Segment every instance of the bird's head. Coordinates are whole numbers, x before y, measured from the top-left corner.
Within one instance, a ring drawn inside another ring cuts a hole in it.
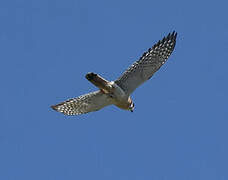
[[[132,102],[129,108],[129,109],[132,113],[134,109],[134,103]]]
[[[134,109],[134,104],[131,98],[129,96],[128,103],[129,101],[129,106],[128,108],[132,113]]]

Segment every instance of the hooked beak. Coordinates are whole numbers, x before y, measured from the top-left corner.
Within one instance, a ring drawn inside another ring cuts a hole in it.
[[[130,109],[131,112],[133,112],[134,108],[134,103],[132,102],[129,109]]]

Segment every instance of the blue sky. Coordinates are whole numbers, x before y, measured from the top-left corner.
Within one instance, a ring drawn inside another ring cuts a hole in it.
[[[228,113],[227,109],[228,91],[227,75],[228,57],[228,34],[227,9],[228,3],[224,1],[183,1],[179,0],[165,1],[157,1],[145,0],[138,1],[66,0],[14,0],[10,1],[2,0],[0,4],[0,45],[1,53],[0,80],[1,84],[0,133],[0,180],[20,180],[63,180],[88,180],[92,179],[107,180],[149,180],[153,179],[162,180],[223,180],[228,179],[228,144],[227,139]],[[132,96],[136,107],[133,113],[117,109],[113,105],[100,111],[80,116],[68,117],[52,110],[49,106],[69,98],[77,96],[97,89],[84,78],[86,72],[95,72],[110,80],[117,78],[131,64],[140,57],[142,53],[173,30],[178,32],[177,44],[173,54],[165,65],[154,75],[152,79],[136,90]]]

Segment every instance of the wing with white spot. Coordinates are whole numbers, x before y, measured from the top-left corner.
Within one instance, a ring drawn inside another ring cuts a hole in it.
[[[53,109],[66,115],[75,115],[84,114],[90,112],[99,110],[104,107],[112,104],[112,100],[107,95],[100,91],[96,91],[77,97],[78,98],[73,98],[58,104],[50,107],[54,108]]]
[[[173,51],[175,46],[177,34],[176,32],[171,33],[173,34],[168,34],[168,36],[163,38],[163,40],[157,42],[155,45],[142,55],[142,57],[128,68],[115,82],[116,84],[122,88],[125,92],[126,93],[130,95],[137,87],[147,80],[151,78],[156,71],[164,64]]]

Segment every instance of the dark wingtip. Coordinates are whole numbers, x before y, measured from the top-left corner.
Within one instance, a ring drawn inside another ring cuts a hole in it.
[[[175,40],[177,36],[177,32],[174,30],[171,35],[171,37],[175,38]],[[169,32],[169,34],[170,34],[170,33]]]
[[[53,110],[57,111],[57,105],[53,105],[51,106],[50,106]]]
[[[165,38],[167,40],[171,40],[175,42],[176,42],[177,33],[178,32],[174,31],[173,32],[168,34]]]

